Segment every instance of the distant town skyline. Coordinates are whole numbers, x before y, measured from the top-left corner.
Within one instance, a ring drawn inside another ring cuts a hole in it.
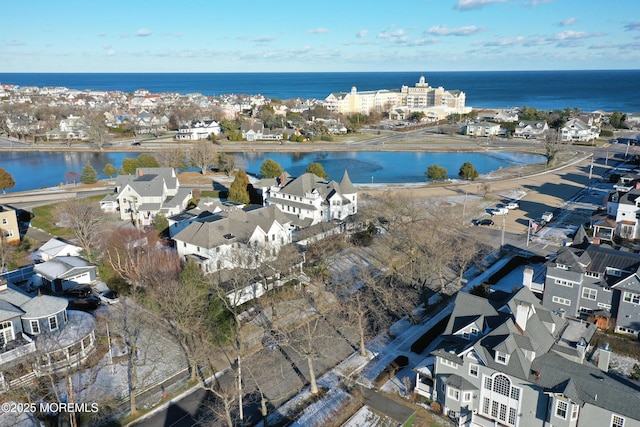
[[[640,69],[640,14],[636,0],[619,0],[615,2],[555,0],[400,0],[395,2],[353,1],[296,2],[287,0],[228,2],[197,0],[186,3],[163,1],[129,1],[91,2],[72,0],[57,2],[34,0],[28,3],[10,2],[3,5],[3,22],[0,28],[0,72],[233,72],[436,71],[623,69]]]

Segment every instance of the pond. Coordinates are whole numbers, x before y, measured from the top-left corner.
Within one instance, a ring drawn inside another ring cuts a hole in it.
[[[504,168],[544,162],[544,157],[536,154],[508,152],[422,152],[342,151],[340,152],[255,152],[235,153],[237,166],[245,169],[248,173],[257,174],[263,161],[269,158],[279,163],[290,175],[299,176],[311,162],[321,163],[331,179],[339,180],[346,168],[353,183],[413,183],[426,181],[425,170],[431,165],[436,164],[447,169],[450,177],[455,178],[462,163],[471,162],[481,175]],[[14,177],[16,185],[10,192],[23,191],[55,186],[64,182],[66,173],[70,171],[80,173],[86,164],[90,164],[104,178],[102,171],[108,162],[119,169],[125,157],[137,157],[139,153],[110,152],[0,152],[0,165]]]

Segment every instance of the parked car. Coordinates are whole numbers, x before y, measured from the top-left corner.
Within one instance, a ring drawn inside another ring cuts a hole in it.
[[[76,287],[66,290],[63,293],[64,296],[74,298],[85,298],[90,296],[92,292],[92,289],[88,286],[76,286]]]
[[[135,141],[130,145],[135,146],[140,146],[141,144],[141,142],[139,141]]]
[[[93,295],[85,298],[76,299],[69,302],[67,308],[69,310],[92,311],[98,308],[101,304],[101,299]]]
[[[544,212],[541,217],[542,220],[546,222],[547,222],[551,221],[553,217],[553,213],[551,212]]]
[[[477,220],[474,222],[476,226],[482,225],[485,226],[490,226],[494,225],[494,221],[493,220],[488,218],[484,218],[484,219]]]
[[[518,209],[519,207],[519,203],[516,201],[510,201],[505,204],[505,208],[510,209],[508,210]]]
[[[490,211],[491,215],[507,215],[509,210],[505,207],[496,207]]]
[[[103,303],[109,304],[113,304],[119,302],[119,297],[117,293],[113,291],[109,290],[101,292],[100,292],[98,296]]]

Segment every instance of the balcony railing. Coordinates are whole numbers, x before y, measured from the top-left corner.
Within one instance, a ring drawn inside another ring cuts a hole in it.
[[[14,360],[36,351],[35,342],[25,335],[21,335],[19,338],[13,341],[9,342],[7,346],[2,350],[0,350],[0,365]]]

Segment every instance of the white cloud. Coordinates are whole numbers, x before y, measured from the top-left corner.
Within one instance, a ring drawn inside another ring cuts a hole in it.
[[[509,46],[522,44],[526,41],[525,37],[521,36],[519,36],[512,38],[508,38],[498,39],[484,43],[485,46]]]
[[[636,22],[632,22],[625,25],[625,29],[628,31],[636,30],[640,31],[640,21],[634,21]]]
[[[570,17],[560,22],[558,25],[563,27],[568,26],[574,25],[577,21],[577,18],[573,17]]]
[[[550,39],[561,41],[574,39],[580,39],[588,37],[592,37],[596,34],[592,34],[582,31],[578,31],[569,30],[556,34]]]
[[[534,7],[546,4],[552,3],[555,0],[530,0],[532,1],[528,1],[523,4],[526,7]]]
[[[140,29],[136,32],[136,36],[139,37],[146,37],[151,35],[152,33],[152,31],[147,29]]]
[[[360,38],[364,38],[368,34],[368,30],[360,30],[356,35],[356,37]]]
[[[116,55],[116,51],[112,49],[109,49],[107,52],[107,56],[114,56]]]
[[[109,44],[104,44],[103,47],[103,49],[110,49],[113,47]]]
[[[449,35],[458,36],[466,36],[478,33],[478,32],[482,31],[482,28],[475,26],[468,26],[456,28],[448,28],[447,25],[437,25],[439,26],[434,26],[424,32],[427,34],[442,36],[451,36]]]
[[[261,37],[257,37],[250,40],[257,43],[267,43],[271,42],[275,40],[275,37],[265,36]]]
[[[472,10],[481,8],[489,4],[494,3],[500,3],[506,0],[459,0],[454,7],[456,9],[462,11]]]
[[[312,34],[317,34],[328,33],[329,31],[328,29],[319,27],[321,28],[319,28],[311,29],[307,31],[307,33]]]
[[[382,31],[377,35],[377,38],[384,39],[392,39],[405,36],[404,35],[404,30],[400,29],[397,30],[392,32]]]

